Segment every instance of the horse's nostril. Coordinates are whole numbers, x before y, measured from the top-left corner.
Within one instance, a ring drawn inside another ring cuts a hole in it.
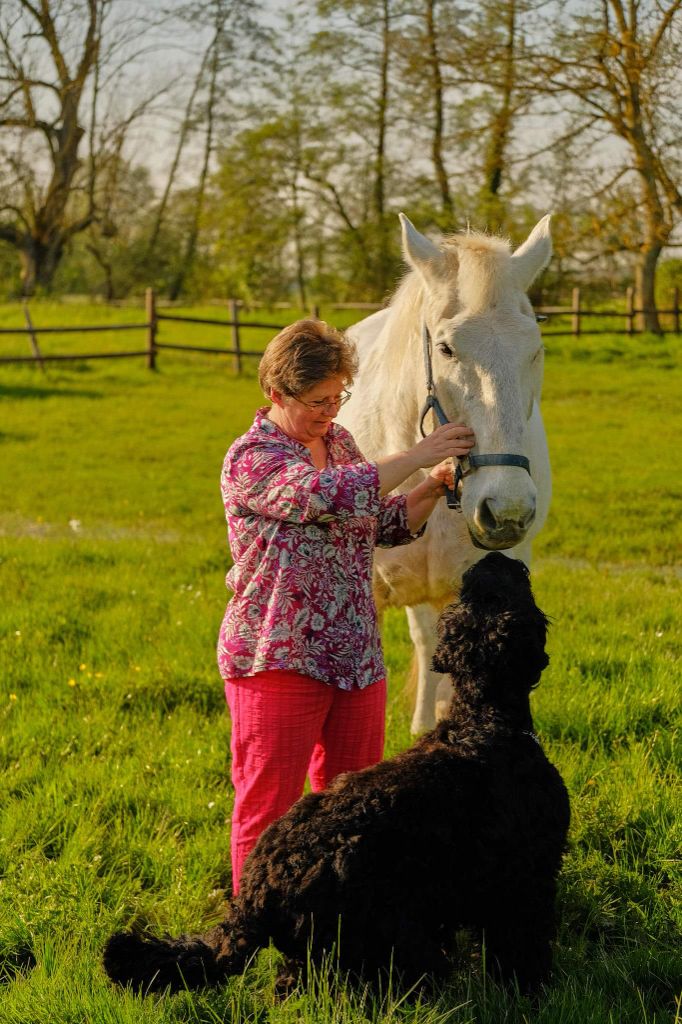
[[[494,498],[486,498],[481,501],[477,508],[475,518],[479,528],[489,533],[501,531],[517,531],[523,533],[529,528],[535,517],[535,503],[530,507],[522,512],[518,510],[514,513],[500,505]]]
[[[535,504],[524,516],[519,518],[518,523],[519,527],[523,530],[527,530],[535,519]]]
[[[495,515],[489,499],[486,499],[479,505],[477,518],[481,527],[487,531],[494,531],[499,525],[497,517]]]

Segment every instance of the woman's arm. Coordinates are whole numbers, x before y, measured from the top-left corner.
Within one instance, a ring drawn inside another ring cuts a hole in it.
[[[260,444],[252,446],[235,454],[228,453],[221,482],[225,509],[236,515],[251,513],[271,519],[279,519],[297,523],[318,522],[355,517],[378,515],[381,507],[376,466],[372,463],[346,464],[319,470],[301,456],[294,456],[279,447]]]
[[[417,533],[429,517],[435,508],[438,501],[445,493],[444,485],[450,487],[454,486],[454,471],[451,459],[449,459],[432,468],[428,477],[407,493],[407,521],[411,533]]]
[[[235,514],[250,512],[270,518],[300,523],[380,515],[382,498],[417,470],[434,466],[445,458],[467,453],[474,444],[473,431],[464,425],[448,424],[439,428],[411,449],[373,462],[360,461],[319,470],[306,460],[287,451],[278,443],[239,443],[228,452],[223,471],[222,485],[225,507]],[[430,486],[424,480],[415,490],[425,499]],[[420,500],[418,516],[427,507]]]
[[[433,467],[447,459],[466,456],[475,444],[474,430],[462,424],[446,424],[439,427],[408,451],[398,453],[376,460],[380,486],[380,495],[384,496],[418,470]],[[415,500],[419,505],[428,499],[433,486],[424,481],[409,494],[417,492]],[[439,490],[433,500],[433,507],[439,496],[443,494],[442,480],[438,484]],[[431,508],[422,521],[429,517]]]

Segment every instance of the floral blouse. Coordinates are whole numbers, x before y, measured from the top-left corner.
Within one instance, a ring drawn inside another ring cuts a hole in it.
[[[220,481],[234,565],[225,580],[234,595],[227,606],[218,641],[218,665],[225,680],[274,669],[295,671],[344,689],[362,688],[386,676],[372,590],[373,549],[377,545],[389,547],[408,543],[418,535],[409,533],[405,495],[380,497],[377,465],[365,460],[347,429],[333,422],[325,436],[329,462],[323,471],[314,466],[309,449],[286,434],[267,417],[267,407],[259,410],[250,429],[233,443],[226,456]]]

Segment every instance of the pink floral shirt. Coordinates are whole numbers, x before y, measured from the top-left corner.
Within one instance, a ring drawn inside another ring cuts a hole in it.
[[[223,679],[248,676],[260,671],[278,669],[296,671],[344,689],[362,688],[385,677],[385,671],[372,588],[373,547],[402,545],[414,539],[408,528],[405,495],[380,497],[377,465],[365,460],[347,429],[333,422],[325,436],[328,452],[327,469],[315,469],[309,450],[267,419],[267,408],[259,410],[251,428],[231,445],[224,462],[221,486],[234,565],[225,579],[233,593],[222,623],[218,645],[218,663]]]

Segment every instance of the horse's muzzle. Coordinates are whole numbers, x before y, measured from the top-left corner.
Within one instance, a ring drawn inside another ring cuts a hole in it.
[[[474,511],[472,522],[468,523],[469,532],[473,543],[478,547],[485,550],[504,550],[515,546],[524,539],[535,518],[535,499],[513,509],[500,506],[494,499],[487,497],[480,500]]]

